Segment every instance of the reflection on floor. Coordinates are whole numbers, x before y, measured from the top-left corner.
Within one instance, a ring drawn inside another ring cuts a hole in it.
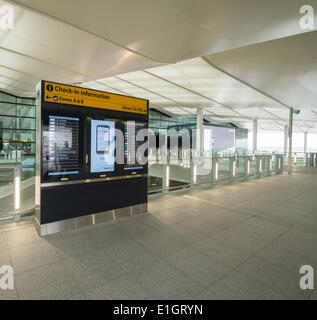
[[[15,273],[15,290],[0,290],[0,299],[194,299],[317,299],[317,292],[310,290],[301,290],[299,286],[299,268],[303,265],[310,265],[317,268],[317,196],[317,168],[303,168],[291,176],[283,175],[206,189],[202,189],[150,198],[150,213],[42,238],[38,237],[31,223],[25,222],[20,226],[0,231],[0,265],[13,265]]]

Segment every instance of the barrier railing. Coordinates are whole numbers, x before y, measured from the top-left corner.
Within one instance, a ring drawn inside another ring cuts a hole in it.
[[[178,189],[193,188],[203,185],[213,185],[263,177],[283,173],[287,164],[287,157],[283,154],[272,153],[250,154],[234,154],[214,153],[213,155],[193,158],[188,155],[180,157],[170,153],[166,156],[157,154],[149,157],[148,193],[163,193]],[[22,215],[32,213],[35,206],[35,167],[32,165],[2,165],[0,168],[0,219],[13,217],[17,222]],[[301,166],[313,167],[317,166],[317,153],[293,153],[292,158],[294,166]]]
[[[214,185],[220,183],[257,178],[274,174],[279,174],[283,172],[284,158],[284,154],[260,154],[242,155],[237,154],[229,156],[225,155],[210,157],[186,158],[181,160],[176,157],[164,157],[160,156],[149,160],[149,184],[148,193],[153,193],[166,192],[177,189],[190,188],[204,184]]]

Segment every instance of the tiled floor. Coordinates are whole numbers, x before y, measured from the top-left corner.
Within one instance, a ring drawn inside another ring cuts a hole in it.
[[[317,268],[317,168],[302,168],[292,176],[282,175],[211,188],[151,197],[149,207],[150,213],[84,228],[43,238],[38,237],[32,223],[24,222],[19,226],[0,230],[0,265],[11,264],[15,272],[15,290],[0,290],[0,299],[279,299],[317,299],[317,292],[299,289],[299,268],[303,265],[310,265]]]

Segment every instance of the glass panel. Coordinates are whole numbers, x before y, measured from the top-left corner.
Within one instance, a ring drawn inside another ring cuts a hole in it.
[[[181,166],[177,164],[173,164],[169,165],[169,187],[174,187],[187,185],[191,183],[191,170],[190,166]]]
[[[202,159],[199,164],[196,165],[196,182],[199,183],[210,183],[212,180],[212,158],[210,157],[211,158],[206,158]]]
[[[11,102],[16,103],[16,97],[5,93],[0,91],[0,102]]]
[[[17,105],[17,116],[30,117],[34,117],[35,119],[35,107],[33,106]]]
[[[271,157],[264,156],[262,159],[262,173],[263,175],[267,175],[269,171],[269,158]]]
[[[17,103],[20,104],[35,105],[35,99],[27,98],[17,98]]]
[[[14,196],[13,169],[4,169],[0,167],[0,199],[1,197],[0,206],[0,219],[2,215],[6,215],[14,210]]]
[[[20,129],[28,129],[35,130],[35,119],[29,118],[22,118],[17,120],[17,128]]]
[[[16,129],[16,119],[15,117],[5,116],[0,116],[0,128],[12,129]]]
[[[251,176],[255,176],[257,173],[257,160],[255,156],[252,156],[250,157],[249,158],[250,163],[249,168],[250,166],[249,175]]]
[[[15,116],[16,114],[16,105],[14,104],[2,102],[0,102],[0,115],[4,115]]]
[[[271,169],[272,174],[275,173],[276,173],[277,163],[278,165],[278,157],[274,155],[272,158],[272,171]]]
[[[157,189],[162,188],[163,184],[163,180],[162,178],[163,176],[163,172],[162,165],[156,163],[156,161],[149,161],[149,166],[148,171],[149,169],[148,182],[148,189],[149,191]]]
[[[225,158],[226,157],[222,158],[218,158],[218,180],[224,180],[229,178],[229,170],[230,166],[229,162],[229,158]]]
[[[35,169],[33,168],[22,168],[21,171],[21,210],[30,210],[35,207],[35,186],[34,188],[35,182]]]
[[[20,130],[18,131],[18,135],[19,139],[18,140],[22,142],[35,142],[35,131],[25,130]]]
[[[245,161],[247,161],[245,157],[239,157],[236,159],[236,163],[235,167],[236,165],[235,171],[236,169],[236,177],[241,177],[245,176]]]

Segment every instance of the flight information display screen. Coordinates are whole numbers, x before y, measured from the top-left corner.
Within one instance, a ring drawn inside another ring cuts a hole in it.
[[[115,158],[114,154],[115,148],[115,121],[93,120],[91,122],[91,134],[90,163],[91,163],[90,170],[91,173],[109,172],[113,172],[115,168]]]
[[[43,146],[43,160],[47,165],[47,172],[48,176],[71,175],[79,174],[79,118],[73,117],[68,117],[52,115],[49,115],[48,122],[48,130],[42,133],[44,141]]]
[[[144,144],[144,140],[143,142],[142,139],[137,139],[139,131],[146,128],[145,123],[141,123],[133,121],[125,121],[124,138],[124,158],[125,162],[124,169],[125,171],[142,169],[144,168],[142,158],[142,153],[136,152],[139,150],[140,146]]]

